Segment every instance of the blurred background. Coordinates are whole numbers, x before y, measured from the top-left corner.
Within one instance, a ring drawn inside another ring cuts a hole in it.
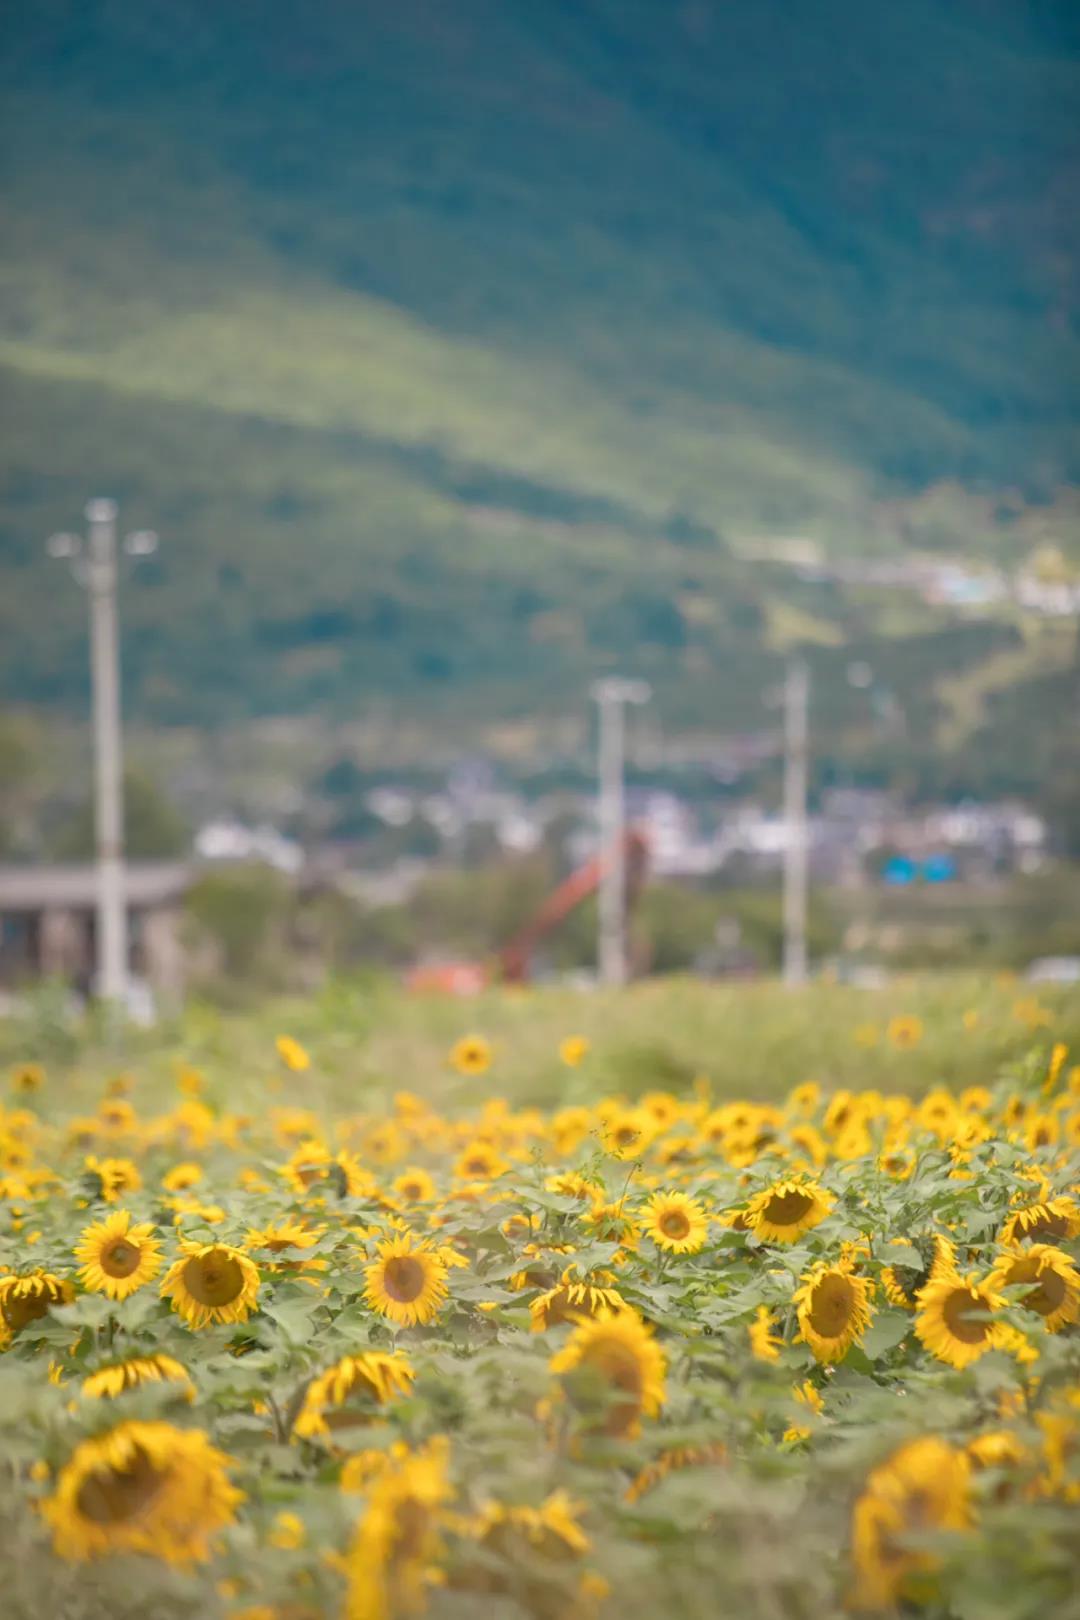
[[[110,770],[124,801],[126,972],[147,995],[241,997],[370,967],[432,989],[594,973],[607,893],[607,976],[688,971],[712,978],[771,974],[786,966],[872,984],[902,968],[994,966],[1067,982],[1080,977],[1080,486],[1078,286],[1080,14],[1068,0],[727,0],[311,0],[304,6],[185,0],[41,0],[3,16],[2,488],[0,526],[0,994],[48,977],[92,990],[101,946],[88,610],[118,602],[125,758],[109,753],[108,624],[98,617],[98,830]],[[608,794],[597,808],[599,742]]]

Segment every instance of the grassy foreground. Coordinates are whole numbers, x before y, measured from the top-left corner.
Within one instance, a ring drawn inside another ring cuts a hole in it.
[[[853,1613],[963,1620],[1066,1620],[1080,1587],[1080,1010],[1077,997],[1011,983],[940,979],[875,992],[657,982],[614,996],[539,989],[456,1003],[360,985],[238,1016],[193,1009],[175,1026],[113,1038],[67,1027],[44,1006],[1,1032],[11,1088],[0,1111],[0,1576],[12,1620],[411,1620],[651,1620],[662,1613],[686,1620],[828,1620]]]

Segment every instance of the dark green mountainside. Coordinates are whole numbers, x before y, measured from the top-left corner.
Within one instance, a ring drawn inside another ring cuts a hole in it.
[[[274,712],[353,716],[378,700],[447,728],[578,707],[590,673],[617,663],[650,675],[670,726],[732,729],[760,724],[760,695],[786,645],[812,642],[827,712],[841,729],[860,720],[842,678],[851,657],[869,657],[903,696],[922,750],[975,742],[999,705],[1018,735],[1018,779],[1037,778],[1056,704],[1065,701],[1072,642],[1033,637],[1007,615],[950,633],[947,618],[796,576],[755,554],[779,538],[809,537],[834,555],[899,553],[912,546],[1011,558],[1048,539],[1068,553],[1080,461],[1076,262],[1080,35],[1072,5],[988,0],[723,4],[702,0],[424,0],[204,5],[200,0],[45,0],[4,13],[2,67],[5,245],[0,318],[4,459],[0,520],[0,680],[9,699],[75,713],[85,701],[83,601],[40,554],[45,534],[75,525],[86,494],[114,493],[129,526],[155,525],[165,544],[125,593],[128,707],[141,720],[209,726]]]

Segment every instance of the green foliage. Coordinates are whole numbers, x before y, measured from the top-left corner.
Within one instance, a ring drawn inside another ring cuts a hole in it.
[[[132,859],[151,859],[180,855],[189,847],[190,831],[171,801],[143,771],[125,770],[123,786],[124,835],[126,852]],[[95,850],[93,800],[88,797],[56,828],[50,841],[50,854],[58,860],[77,861],[91,859]]]

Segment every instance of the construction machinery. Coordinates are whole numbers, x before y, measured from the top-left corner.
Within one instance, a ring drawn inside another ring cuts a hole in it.
[[[521,984],[528,981],[533,952],[562,922],[597,891],[611,861],[612,851],[600,852],[566,877],[552,892],[526,924],[488,962],[448,961],[417,965],[406,977],[406,987],[413,991],[462,995],[473,994],[493,983]],[[631,827],[622,837],[622,861],[625,878],[625,915],[630,918],[643,886],[648,864],[648,846],[641,832]]]

